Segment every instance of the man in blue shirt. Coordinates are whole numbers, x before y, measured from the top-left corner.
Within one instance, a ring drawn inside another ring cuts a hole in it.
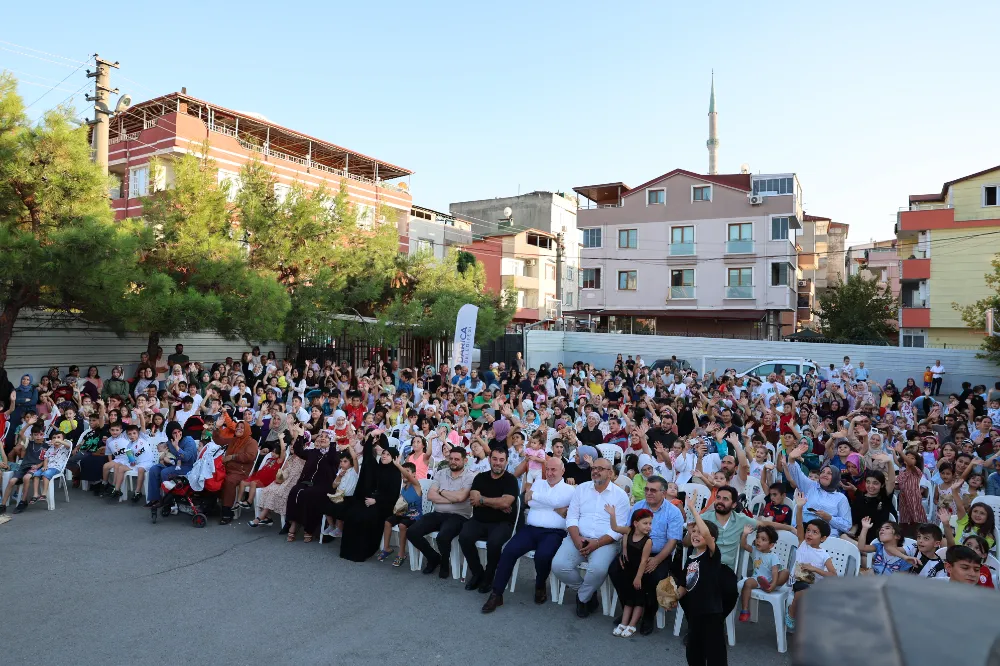
[[[457,364],[455,367],[455,373],[450,381],[452,385],[464,388],[469,384],[469,378],[467,369],[463,366]]]
[[[864,361],[860,361],[858,367],[855,372],[855,379],[858,381],[867,381],[869,377],[869,372],[865,365]]]
[[[174,465],[153,464],[148,471],[148,477],[147,486],[148,490],[146,507],[153,507],[159,502],[161,494],[161,482],[190,472],[198,456],[198,447],[194,439],[189,436],[184,436],[180,424],[176,422],[170,422],[166,428],[167,440],[166,445],[168,450],[175,458]]]
[[[653,520],[650,538],[652,545],[651,554],[642,581],[642,585],[645,598],[644,611],[639,630],[641,634],[648,635],[653,631],[657,609],[656,588],[659,582],[669,575],[670,558],[677,543],[682,539],[685,522],[683,513],[672,504],[664,500],[667,483],[662,477],[654,475],[648,479],[645,491],[645,499],[635,503],[632,508],[632,513],[641,509],[647,509],[653,513]],[[614,584],[622,582],[623,570],[618,557],[609,569],[609,576]]]

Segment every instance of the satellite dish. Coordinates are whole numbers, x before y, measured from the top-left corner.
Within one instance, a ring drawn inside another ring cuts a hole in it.
[[[512,217],[513,212],[511,207],[505,207],[503,210],[503,216],[508,219]]]
[[[742,163],[740,169],[740,173],[743,174],[749,174],[750,172],[750,167],[748,163]]]
[[[116,105],[115,109],[115,113],[119,113],[124,111],[129,108],[132,104],[132,97],[128,94],[123,94],[119,99]]]

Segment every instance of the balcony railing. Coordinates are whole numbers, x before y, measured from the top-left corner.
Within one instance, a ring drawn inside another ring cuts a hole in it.
[[[725,297],[731,299],[753,299],[753,285],[748,285],[746,286],[726,286],[726,293]]]
[[[695,298],[695,288],[692,284],[691,286],[670,286],[670,295],[671,299],[691,299]]]
[[[669,256],[690,256],[695,254],[695,243],[671,243],[669,246]]]
[[[729,240],[726,244],[726,254],[752,254],[754,246],[752,240]]]

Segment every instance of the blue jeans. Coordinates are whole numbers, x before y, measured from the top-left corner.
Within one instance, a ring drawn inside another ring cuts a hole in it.
[[[536,576],[535,587],[540,588],[544,587],[551,571],[552,561],[566,535],[566,530],[554,528],[543,528],[529,525],[525,525],[518,530],[502,550],[493,582],[493,593],[500,595],[511,578],[514,566],[518,559],[534,549],[534,560]]]
[[[172,465],[168,466],[164,466],[160,464],[153,464],[148,471],[148,489],[147,502],[159,501],[161,494],[160,484],[169,479],[186,474],[191,471],[192,466],[183,466],[179,469]]]

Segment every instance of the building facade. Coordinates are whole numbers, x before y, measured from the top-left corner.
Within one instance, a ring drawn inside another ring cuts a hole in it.
[[[954,305],[965,306],[995,294],[985,282],[984,275],[994,272],[991,264],[1000,246],[1000,165],[944,183],[940,193],[910,195],[907,207],[898,211],[896,227],[902,305],[899,318],[901,346],[979,346],[984,332],[966,326]]]
[[[483,237],[502,232],[524,231],[528,229],[543,231],[553,235],[558,240],[558,234],[564,235],[561,282],[563,311],[574,310],[578,302],[578,288],[579,246],[577,242],[577,201],[558,192],[534,191],[523,195],[491,199],[457,202],[449,204],[449,210],[452,215],[469,223],[474,237]],[[510,208],[509,217],[504,211]]]
[[[518,305],[512,322],[522,324],[557,319],[561,314],[559,304],[556,298],[556,247],[557,239],[555,234],[535,229],[523,231],[499,231],[476,239],[464,248],[483,264],[486,274],[488,291],[499,294],[504,291],[516,292]]]
[[[173,181],[172,159],[184,154],[206,154],[218,165],[220,182],[229,181],[233,193],[239,186],[239,171],[253,158],[271,167],[277,182],[274,190],[279,198],[285,196],[296,181],[311,189],[325,187],[335,194],[345,184],[350,201],[357,206],[361,222],[372,221],[378,210],[396,211],[396,223],[405,232],[412,204],[408,183],[398,180],[411,175],[411,171],[278,125],[258,114],[235,111],[194,98],[181,91],[136,104],[110,121],[109,170],[119,184],[111,190],[112,205],[118,219],[142,216],[141,198],[157,188],[169,187]],[[151,175],[150,161],[155,156],[161,165],[158,174]],[[401,233],[400,252],[409,252],[409,239]]]
[[[581,250],[579,315],[596,319],[598,330],[675,335],[708,335],[772,340],[795,330],[797,269],[796,235],[803,221],[801,188],[795,174],[752,175],[746,174],[705,175],[676,169],[634,188],[619,182],[573,188],[586,201],[576,216]]]
[[[408,238],[408,252],[410,256],[420,253],[429,253],[437,259],[443,259],[450,248],[458,249],[472,242],[471,224],[450,215],[415,205],[411,209],[405,224],[400,220],[399,229],[400,237]]]

